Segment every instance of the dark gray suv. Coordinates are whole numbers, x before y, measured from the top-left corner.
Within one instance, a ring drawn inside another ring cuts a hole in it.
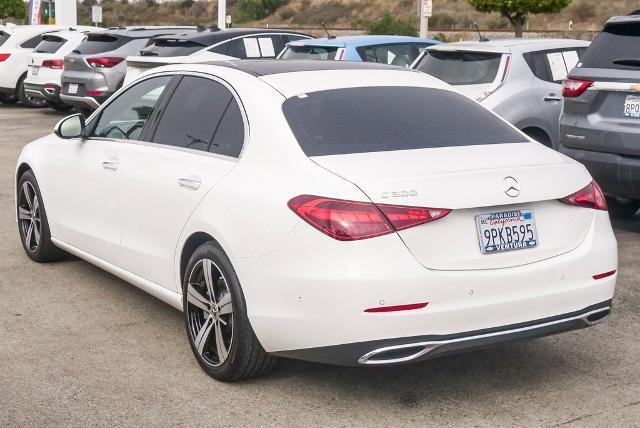
[[[610,19],[563,83],[564,106],[560,121],[560,151],[584,164],[599,183],[608,197],[611,215],[620,218],[633,216],[640,206],[640,14]]]

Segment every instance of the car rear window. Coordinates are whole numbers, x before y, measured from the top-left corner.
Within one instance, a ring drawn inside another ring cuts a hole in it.
[[[478,52],[465,52],[461,51],[451,52],[432,50],[425,55],[416,68],[419,70],[431,75],[452,85],[464,85],[485,84],[494,82],[498,71],[502,55],[501,53]]]
[[[86,40],[81,43],[74,51],[75,52],[84,55],[86,55],[107,52],[118,48],[122,43],[122,38],[116,36],[105,34],[89,34]]]
[[[288,99],[283,105],[284,114],[303,151],[309,156],[316,156],[461,146],[527,142],[523,136],[487,110],[469,99],[452,91],[429,88],[405,87],[362,87],[322,91],[299,95]]]
[[[338,49],[338,47],[309,46],[308,46],[289,46],[284,52],[281,59],[301,59],[324,60],[334,60]]]
[[[639,69],[640,69],[640,22],[634,23],[615,24],[607,26],[596,38],[585,52],[581,60],[581,67],[594,68]]]
[[[206,46],[192,41],[182,40],[156,40],[153,44],[140,51],[140,55],[145,56],[174,57],[177,56],[187,56],[205,48]]]
[[[55,53],[59,48],[63,46],[66,41],[66,39],[56,36],[49,35],[45,35],[40,43],[36,46],[35,51],[37,53]]]
[[[10,34],[3,31],[0,31],[0,46],[1,46],[9,39],[10,35]]]

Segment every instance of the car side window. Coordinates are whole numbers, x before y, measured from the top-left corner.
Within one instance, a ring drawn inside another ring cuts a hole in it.
[[[578,48],[559,50],[553,51],[537,52],[525,54],[525,59],[534,75],[540,79],[552,83],[560,84],[567,76],[570,71],[575,67],[578,62],[583,50]]]
[[[42,40],[42,35],[37,35],[27,40],[20,45],[21,48],[32,49],[34,49]]]
[[[154,111],[160,97],[171,80],[172,76],[162,76],[145,80],[129,88],[103,109],[96,125],[91,135],[93,137],[132,140],[139,139],[146,123]]]
[[[152,140],[154,143],[216,153],[229,156],[238,156],[240,152],[244,138],[244,127],[239,109],[231,92],[222,84],[212,80],[199,77],[185,76],[173,94],[164,111]],[[241,127],[237,126],[239,120]]]
[[[222,53],[236,58],[245,59],[275,58],[284,47],[284,43],[280,35],[264,35],[262,36],[256,36],[244,37],[230,41],[225,53],[222,46],[219,46],[214,49],[210,49],[211,52]]]

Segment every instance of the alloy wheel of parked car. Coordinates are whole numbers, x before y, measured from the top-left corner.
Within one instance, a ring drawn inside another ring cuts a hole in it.
[[[238,278],[230,261],[224,251],[212,240],[203,244],[195,250],[187,266],[183,284],[183,309],[188,338],[195,358],[206,373],[218,380],[227,381],[236,381],[264,374],[273,368],[277,358],[267,354],[255,335],[248,318],[244,296]]]
[[[28,181],[24,181],[20,189],[18,204],[18,216],[22,239],[26,249],[30,252],[36,252],[39,246],[41,239],[41,226],[40,205],[38,196],[32,184]]]
[[[228,356],[230,348],[233,344],[233,306],[230,291],[224,276],[216,264],[211,259],[201,259],[193,268],[189,276],[187,287],[187,314],[189,326],[189,332],[200,356],[210,365],[217,367],[224,363]]]
[[[28,257],[37,262],[45,262],[57,260],[64,256],[64,252],[58,248],[52,243],[46,211],[37,182],[33,173],[30,169],[23,173],[18,181],[17,194],[17,208],[18,228],[23,246]]]

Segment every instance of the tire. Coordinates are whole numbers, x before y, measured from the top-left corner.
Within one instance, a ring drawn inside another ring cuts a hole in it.
[[[18,102],[18,98],[13,96],[10,96],[0,95],[0,103],[7,104],[15,104]]]
[[[204,371],[212,377],[220,381],[233,382],[265,374],[273,368],[277,359],[266,352],[256,337],[248,319],[245,299],[239,281],[231,263],[225,253],[216,243],[211,241],[203,244],[195,250],[187,266],[183,280],[183,310],[187,335],[193,354]],[[212,293],[216,297],[213,302],[209,297]],[[205,272],[210,272],[208,281]]]
[[[73,106],[61,103],[59,103],[49,102],[48,105],[49,107],[58,112],[67,112],[73,109]]]
[[[43,263],[57,260],[64,257],[64,252],[52,243],[46,212],[42,199],[38,184],[32,171],[28,169],[20,178],[18,182],[17,193],[17,209],[18,227],[21,240],[25,252],[29,258],[36,262]]]
[[[23,76],[18,82],[17,93],[20,103],[27,107],[32,108],[41,108],[46,106],[47,104],[46,100],[39,98],[31,97],[26,94],[24,86],[24,81],[27,76]]]
[[[550,138],[545,132],[537,128],[526,128],[522,130],[526,135],[545,146],[550,148],[554,148]]]
[[[623,199],[611,197],[607,197],[607,201],[610,217],[616,219],[627,219],[633,217],[636,212],[640,209],[640,200],[627,199]]]

